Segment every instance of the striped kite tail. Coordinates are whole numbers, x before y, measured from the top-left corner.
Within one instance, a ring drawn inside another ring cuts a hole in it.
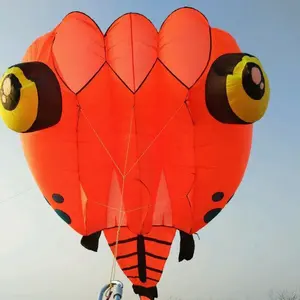
[[[116,257],[118,264],[125,274],[133,284],[133,289],[136,294],[140,295],[140,300],[154,299],[158,297],[157,287],[156,286],[160,279],[167,259],[169,255],[171,246],[175,235],[175,229],[173,228],[158,226],[160,227],[153,227],[150,233],[145,235],[137,235],[133,233],[126,227],[121,227],[119,235],[118,242],[116,241],[118,228],[106,229],[104,233],[111,250]]]

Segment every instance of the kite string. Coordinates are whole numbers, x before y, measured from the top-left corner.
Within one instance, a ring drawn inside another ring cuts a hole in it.
[[[33,187],[26,189],[15,194],[7,197],[5,197],[1,199],[0,200],[0,205],[6,203],[7,203],[11,200],[23,195],[36,189],[37,188],[33,186]]]
[[[126,178],[131,171],[138,163],[141,159],[155,142],[169,124],[181,109],[184,106],[185,102],[182,103],[182,104],[174,113],[154,138],[152,141],[135,162],[128,172],[126,172],[128,160],[130,144],[131,139],[132,127],[134,116],[134,106],[132,109],[129,134],[126,154],[125,159],[124,169],[124,173],[122,175],[123,180],[122,183],[121,197],[122,201],[121,202],[121,206],[119,211],[118,228],[117,226],[116,242],[114,250],[114,253],[112,269],[110,279],[110,285],[109,289],[113,288],[112,287],[112,282],[115,278],[116,268],[116,264],[118,252],[118,245],[121,227],[125,215],[125,211],[123,209],[123,204],[125,181]]]
[[[147,152],[152,146],[155,142],[160,136],[166,128],[175,117],[177,114],[182,108],[185,104],[185,102],[183,102],[181,106],[180,105],[171,117],[170,117],[166,123],[157,134],[153,139],[146,149],[145,149],[137,159],[129,170],[125,173],[125,177],[127,177],[127,176],[139,162],[144,156]]]
[[[122,199],[119,210],[118,224],[116,236],[116,242],[114,250],[114,254],[113,261],[110,278],[110,282],[109,291],[112,287],[112,283],[115,278],[117,257],[118,253],[118,246],[121,228],[126,213],[123,208],[125,183],[125,179],[132,170],[139,162],[146,153],[151,147],[166,128],[185,104],[185,102],[183,102],[165,124],[154,138],[147,148],[143,152],[137,159],[129,170],[126,172],[128,161],[129,153],[131,138],[134,116],[134,105],[132,108],[129,133],[124,166],[124,172],[122,172],[120,168],[114,159],[95,129],[87,117],[82,108],[81,107],[81,111],[86,120],[96,136],[98,140],[111,159],[113,163],[119,172],[122,178],[121,201]]]
[[[84,117],[87,121],[92,130],[100,143],[112,161],[114,165],[120,174],[122,178],[126,178],[128,175],[139,162],[151,147],[163,132],[170,123],[175,117],[185,104],[185,102],[183,102],[177,109],[174,113],[168,120],[166,123],[157,134],[151,142],[147,147],[137,159],[128,171],[125,174],[125,167],[124,169],[124,173],[122,172],[120,168],[116,162],[113,158],[112,155],[108,149],[105,145],[103,141],[100,137],[96,130],[84,112],[84,111],[81,107],[80,109]],[[129,142],[130,144],[130,139]],[[129,149],[128,147],[127,150]]]
[[[129,151],[131,136],[133,120],[133,116],[134,116],[133,112],[134,106],[131,114],[130,127],[127,146],[125,157],[124,169],[123,173],[120,168],[116,162],[113,158],[112,155],[106,146],[96,130],[92,124],[82,108],[83,107],[80,107],[80,111],[81,111],[88,124],[92,130],[99,142],[102,146],[110,158],[113,163],[120,174],[122,178],[121,201],[121,203],[119,209],[117,209],[119,212],[118,220],[118,224],[116,236],[116,243],[115,245],[113,261],[111,271],[108,291],[112,290],[113,285],[112,283],[115,278],[116,268],[116,264],[118,252],[118,245],[121,227],[125,214],[123,207],[124,198],[125,180],[126,178],[125,173],[128,161]]]
[[[124,219],[125,213],[123,206],[124,194],[125,187],[126,171],[128,162],[130,145],[131,143],[131,137],[133,125],[134,115],[134,105],[132,108],[131,115],[129,133],[128,137],[128,141],[126,150],[124,167],[124,171],[122,174],[122,181],[121,198],[121,202],[119,210],[118,224],[116,236],[116,245],[115,243],[113,262],[111,271],[110,282],[110,288],[112,288],[112,282],[115,278],[116,270],[116,264],[118,252],[118,245],[120,234],[122,224]]]
[[[118,227],[116,237],[116,243],[114,251],[113,264],[111,272],[110,285],[110,289],[112,286],[112,280],[114,280],[116,271],[116,264],[118,252],[118,245],[121,228],[125,214],[123,207],[124,203],[124,196],[125,182],[126,176],[127,178],[126,172],[128,161],[131,138],[133,125],[135,104],[132,106],[130,124],[127,147],[125,158],[124,167],[124,172],[122,176],[122,182],[121,201],[119,213]],[[135,91],[135,81],[136,83],[135,74],[135,62],[134,64],[135,58],[133,52],[134,51],[131,51],[132,74],[133,78],[134,88]],[[133,49],[133,43],[132,22],[132,18],[130,14],[131,39],[131,49]],[[123,211],[123,216],[122,214]]]
[[[122,214],[121,213],[121,218],[119,218],[119,223],[117,228],[116,241],[114,252],[114,254],[112,266],[110,277],[110,282],[109,280],[110,286],[110,290],[112,287],[112,283],[115,278],[116,270],[116,266],[118,251],[118,245],[120,234],[121,229],[121,225],[123,222],[125,214],[124,210]]]
[[[114,159],[112,155],[108,149],[105,145],[103,141],[94,127],[85,113],[82,107],[80,105],[80,110],[82,114],[88,123],[88,124],[94,133],[96,137],[107,154],[110,158],[116,168],[122,177],[122,178],[124,177],[124,173],[123,173],[118,165]]]
[[[106,146],[96,130],[92,124],[82,108],[80,106],[80,110],[82,114],[88,123],[89,126],[92,130],[99,142],[102,146],[110,158],[116,168],[120,174],[122,178],[121,201],[121,203],[119,209],[117,209],[119,212],[118,220],[118,224],[116,236],[116,241],[112,266],[109,283],[109,287],[108,291],[111,290],[112,286],[112,281],[114,280],[116,271],[116,258],[118,254],[118,244],[120,233],[121,227],[121,223],[122,225],[125,214],[123,207],[124,192],[125,184],[125,171],[127,166],[128,160],[131,135],[133,120],[133,109],[132,111],[130,123],[130,128],[127,146],[125,157],[124,169],[123,173],[120,168],[112,156],[112,155]]]

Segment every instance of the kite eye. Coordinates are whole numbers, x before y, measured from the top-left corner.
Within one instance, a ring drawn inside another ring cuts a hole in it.
[[[0,90],[1,96],[1,101],[3,106],[5,110],[11,111],[15,109],[19,103],[20,97],[21,84],[17,77],[13,74],[8,74],[4,79],[2,85],[1,92]]]
[[[216,59],[212,65],[208,74],[206,82],[206,105],[211,115],[217,120],[223,123],[234,124],[251,124],[261,119],[267,110],[270,94],[268,78],[263,69],[259,60],[256,58],[247,54],[238,53],[240,54],[225,54]]]
[[[62,112],[62,99],[60,87],[55,75],[51,69],[47,65],[40,62],[29,62],[16,65],[9,68],[2,77],[0,81],[0,114],[4,122],[10,129],[19,133],[32,132],[48,128],[57,124],[60,120]]]

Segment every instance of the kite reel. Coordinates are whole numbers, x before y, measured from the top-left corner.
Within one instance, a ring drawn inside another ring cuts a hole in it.
[[[123,283],[117,280],[113,280],[110,284],[105,285],[102,289],[99,296],[98,300],[120,300],[122,299],[123,291]]]

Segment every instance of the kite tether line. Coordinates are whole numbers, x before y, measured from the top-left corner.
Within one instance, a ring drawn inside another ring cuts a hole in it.
[[[123,207],[124,199],[124,195],[125,181],[128,175],[139,162],[146,153],[156,141],[170,123],[175,117],[180,110],[185,106],[185,102],[183,102],[165,124],[153,139],[151,143],[148,146],[137,159],[128,171],[127,170],[128,161],[130,145],[132,131],[134,118],[134,105],[132,108],[129,132],[125,158],[124,169],[123,173],[118,165],[96,130],[81,107],[80,106],[80,110],[85,119],[97,138],[99,142],[112,161],[117,170],[120,174],[122,178],[121,198],[122,200],[119,209],[116,209],[119,211],[118,222],[116,237],[116,242],[114,250],[114,254],[110,277],[109,284],[103,288],[104,292],[101,292],[99,298],[101,300],[100,296],[106,296],[106,300],[109,300],[112,294],[112,290],[115,286],[119,293],[123,290],[123,284],[119,281],[115,279],[116,270],[116,266],[118,251],[118,246],[121,228],[123,223],[126,212]],[[141,207],[128,211],[133,211],[149,207],[149,205]],[[117,300],[122,299],[122,293],[118,296]],[[116,293],[114,297],[117,295]]]

